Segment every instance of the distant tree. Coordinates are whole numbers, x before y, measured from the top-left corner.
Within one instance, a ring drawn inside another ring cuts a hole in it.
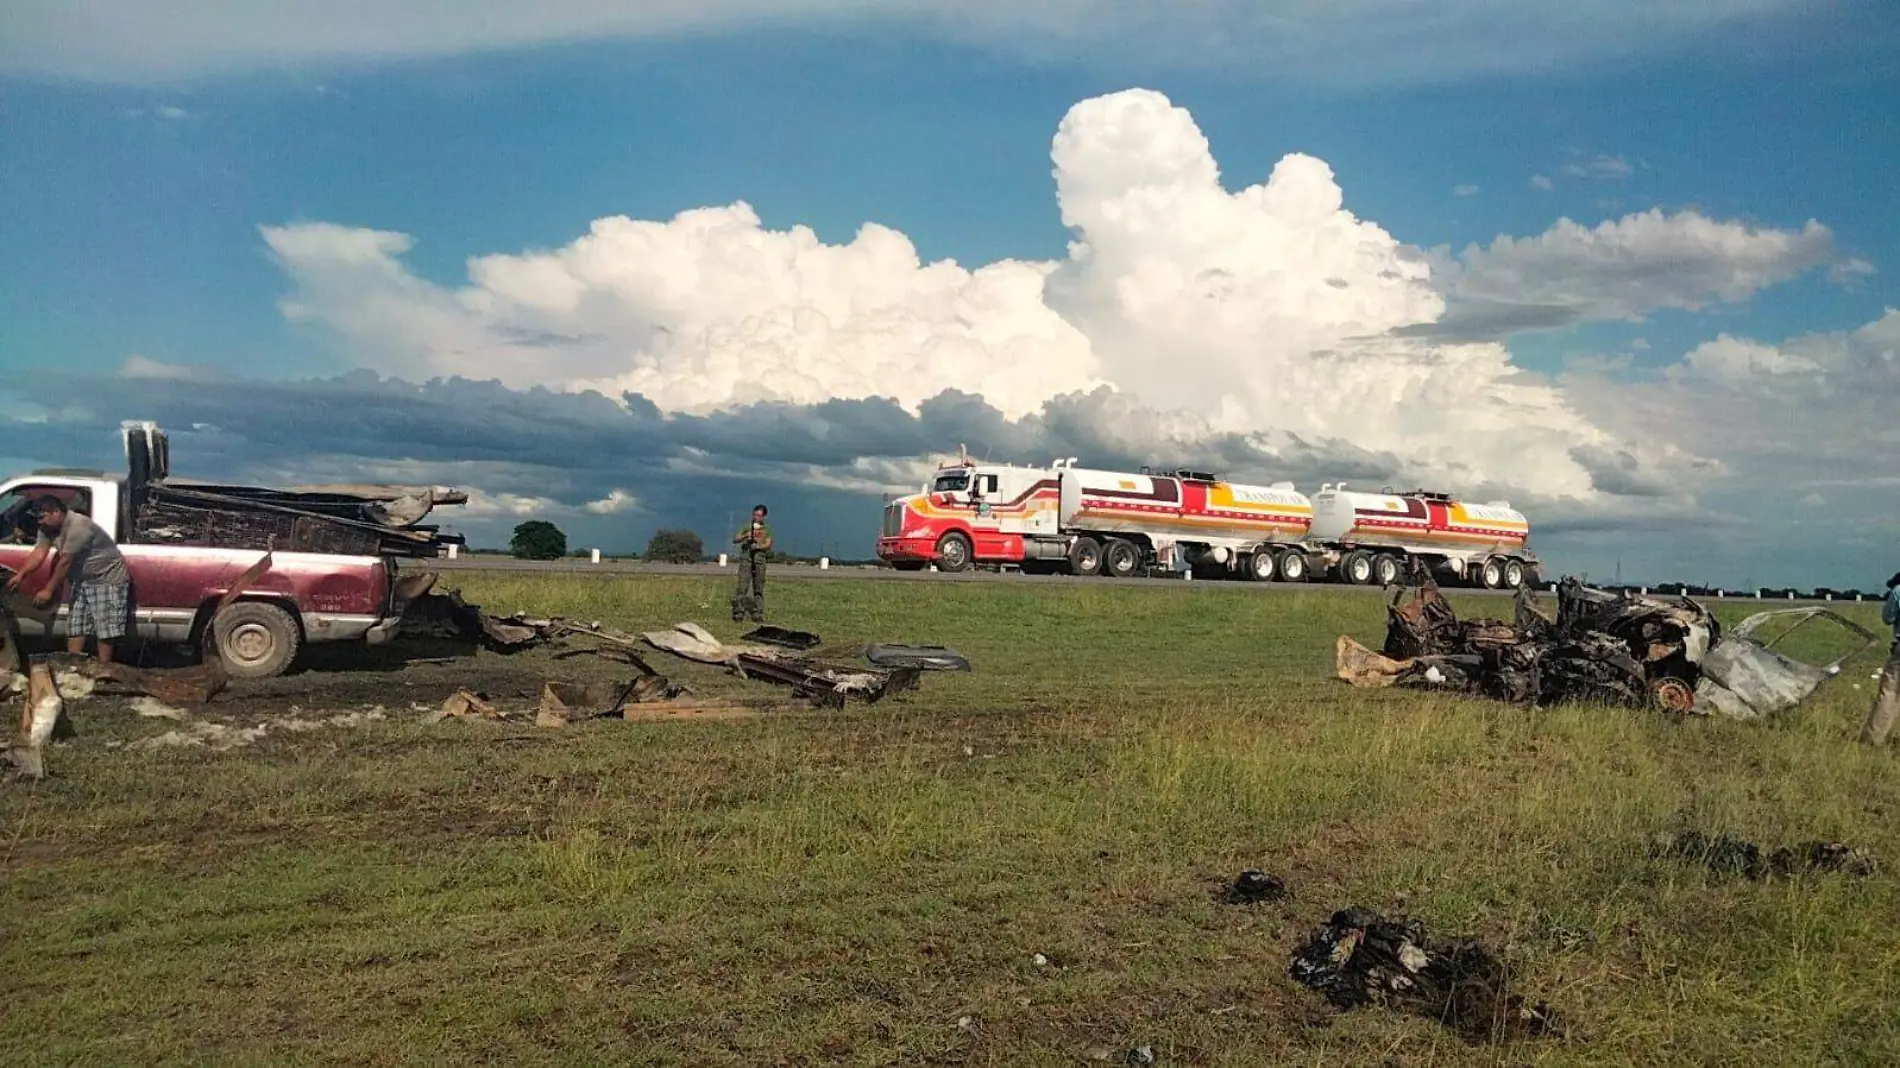
[[[519,524],[515,529],[510,544],[510,551],[515,558],[530,560],[557,560],[567,555],[567,537],[559,528],[544,520],[531,520]]]
[[[671,528],[657,531],[650,540],[644,555],[646,559],[666,563],[696,563],[704,557],[704,547],[701,537],[690,530]]]

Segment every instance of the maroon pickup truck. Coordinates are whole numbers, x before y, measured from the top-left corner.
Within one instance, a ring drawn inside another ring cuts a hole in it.
[[[212,614],[225,591],[264,556],[264,549],[154,543],[132,530],[132,482],[97,472],[48,471],[0,482],[0,515],[7,523],[0,549],[0,567],[16,572],[31,550],[30,525],[20,522],[31,502],[44,495],[59,498],[72,510],[88,516],[118,541],[132,580],[133,618],[130,637],[148,642],[216,648],[232,677],[271,677],[290,669],[304,644],[326,642],[384,643],[393,637],[402,614],[394,560],[374,554],[282,551],[271,548],[272,566],[214,619]],[[64,636],[67,611],[61,606],[50,621],[20,617],[21,632],[28,637]],[[22,591],[31,595],[50,578],[50,562],[22,580]]]

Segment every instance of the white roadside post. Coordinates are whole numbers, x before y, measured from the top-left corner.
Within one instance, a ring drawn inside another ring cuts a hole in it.
[[[448,559],[453,560],[457,559],[459,546],[455,544],[450,544],[447,548],[447,555]]]
[[[830,562],[828,557],[821,557],[819,563],[820,570],[828,570],[830,566]]]
[[[728,563],[728,555],[722,552],[718,557],[718,566],[722,568],[726,567]]]
[[[591,563],[598,565],[601,561],[601,551],[597,548],[592,550],[591,551]]]

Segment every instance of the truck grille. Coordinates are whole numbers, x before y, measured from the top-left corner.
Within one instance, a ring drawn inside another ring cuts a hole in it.
[[[899,536],[902,532],[904,513],[904,506],[900,503],[893,503],[886,506],[884,514],[882,535],[887,538]]]

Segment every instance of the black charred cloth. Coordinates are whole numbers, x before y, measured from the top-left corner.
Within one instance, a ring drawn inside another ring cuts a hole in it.
[[[1707,836],[1695,831],[1687,831],[1657,844],[1651,854],[1704,865],[1718,874],[1737,875],[1756,881],[1772,878],[1787,878],[1806,872],[1824,873],[1837,872],[1858,876],[1872,875],[1877,869],[1877,862],[1865,851],[1837,842],[1812,841],[1768,851],[1755,843],[1726,836]]]
[[[1223,900],[1230,904],[1240,904],[1281,901],[1287,897],[1288,892],[1283,880],[1255,869],[1250,869],[1240,873],[1231,885],[1227,887],[1223,895]]]
[[[1544,1002],[1530,1003],[1511,991],[1507,966],[1476,941],[1462,938],[1433,945],[1420,921],[1402,918],[1388,919],[1371,910],[1357,907],[1339,911],[1294,954],[1288,973],[1295,981],[1324,995],[1331,1005],[1345,1011],[1373,1004],[1436,1020],[1473,1043],[1529,1036],[1562,1035],[1561,1022]]]

